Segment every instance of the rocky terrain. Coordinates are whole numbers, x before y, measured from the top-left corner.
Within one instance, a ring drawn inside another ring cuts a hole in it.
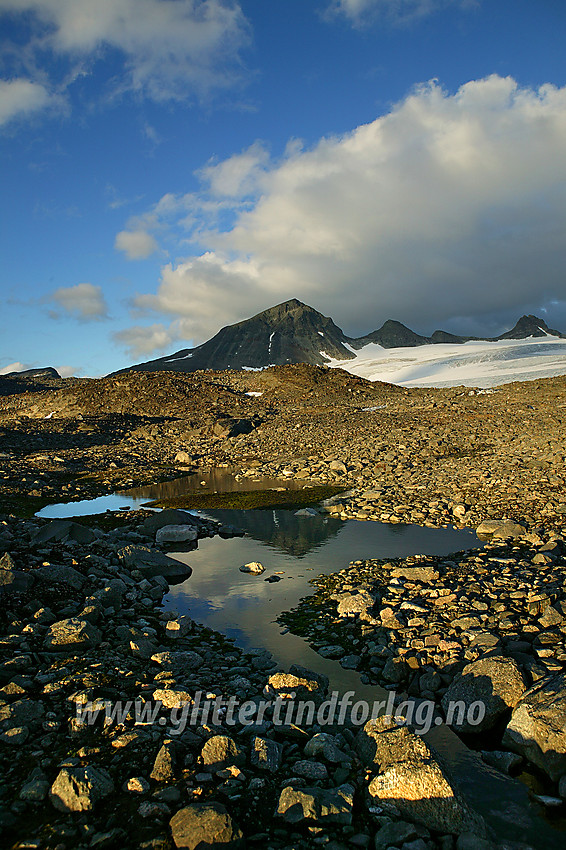
[[[504,774],[525,773],[541,808],[560,819],[566,769],[566,652],[564,435],[565,377],[508,385],[489,392],[464,389],[411,390],[365,381],[338,370],[303,365],[277,367],[260,372],[135,373],[96,380],[58,380],[4,378],[0,390],[0,489],[3,517],[0,527],[1,663],[0,670],[0,824],[7,847],[198,847],[206,835],[219,845],[274,847],[359,847],[460,850],[533,846],[510,828],[508,840],[494,835],[437,752],[405,726],[322,729],[316,726],[274,725],[269,710],[260,725],[201,722],[176,735],[168,704],[194,703],[198,692],[249,699],[280,696],[294,689],[322,701],[327,683],[314,673],[298,669],[280,672],[265,652],[244,653],[224,638],[189,620],[174,618],[159,606],[170,581],[183,579],[179,564],[166,558],[167,541],[160,524],[191,526],[187,545],[219,528],[178,514],[156,517],[144,512],[87,520],[84,524],[52,523],[31,517],[42,504],[86,498],[122,488],[229,465],[240,479],[275,475],[298,482],[344,488],[324,509],[339,518],[481,527],[488,546],[450,558],[415,557],[395,562],[355,560],[337,575],[319,578],[317,593],[283,618],[290,627],[310,639],[319,653],[361,673],[363,681],[433,701],[443,717],[450,700],[484,701],[488,710],[480,728],[454,724],[465,741]],[[139,724],[133,711],[113,722],[78,723],[77,708],[92,700],[162,702],[158,722]]]

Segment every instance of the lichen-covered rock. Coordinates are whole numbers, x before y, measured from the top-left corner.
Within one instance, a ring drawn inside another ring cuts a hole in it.
[[[468,664],[452,682],[442,699],[442,705],[452,728],[460,732],[476,734],[492,728],[503,714],[510,709],[514,708],[527,688],[524,676],[515,660],[511,658],[500,656],[489,656]],[[469,709],[474,703],[478,703],[480,722],[474,722],[474,712]],[[454,703],[464,703],[461,711]],[[451,704],[455,711],[451,712]]]
[[[346,825],[350,825],[352,821],[354,787],[346,783],[336,788],[327,789],[316,787],[298,787],[294,785],[289,785],[281,791],[275,815],[282,817],[288,824],[296,824],[305,821],[326,822]]]
[[[98,628],[88,621],[75,618],[69,618],[54,623],[50,626],[44,642],[45,648],[52,651],[70,652],[71,653],[85,651],[98,645],[102,639],[102,634]]]
[[[88,767],[62,768],[52,785],[50,791],[50,800],[55,808],[63,812],[78,812],[92,810],[96,803],[113,792],[114,786],[113,780],[106,770],[89,765]]]
[[[218,803],[204,804],[197,804],[188,806],[178,811],[170,820],[170,827],[174,843],[178,850],[201,850],[208,847],[220,846],[227,848],[236,848],[242,845],[243,834],[222,805]]]
[[[511,718],[503,737],[504,745],[522,755],[549,775],[556,782],[566,773],[566,674],[561,674],[541,679],[534,687],[525,692],[514,708]]]

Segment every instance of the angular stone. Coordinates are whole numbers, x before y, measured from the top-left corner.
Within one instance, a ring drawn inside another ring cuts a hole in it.
[[[339,599],[337,611],[339,616],[352,616],[366,611],[373,606],[375,601],[373,596],[366,590],[361,590],[357,592],[343,596]]]
[[[150,659],[155,662],[165,669],[174,673],[182,673],[187,671],[196,669],[203,664],[203,657],[196,652],[190,651],[183,651],[169,652],[167,651],[155,653]]]
[[[170,741],[162,745],[156,756],[150,777],[157,782],[170,782],[174,780],[175,776],[175,751],[174,746]]]
[[[250,759],[252,766],[274,773],[280,768],[282,755],[282,750],[280,745],[273,740],[256,737],[252,739]]]
[[[368,790],[370,795],[386,808],[391,805],[400,811],[402,817],[443,833],[449,832],[458,833],[470,830],[482,835],[486,834],[486,826],[482,817],[471,809],[458,789],[438,754],[406,726],[398,726],[391,718],[381,717],[367,723],[357,736],[356,745],[362,761],[371,768],[380,772],[371,781]]]
[[[93,542],[96,538],[96,534],[89,528],[71,520],[57,519],[52,521],[36,532],[32,539],[31,544],[34,546],[50,542],[54,542],[73,541],[84,545]]]
[[[156,543],[161,544],[167,544],[191,542],[197,539],[199,530],[193,525],[168,525],[160,528],[156,533]]]
[[[93,625],[87,621],[74,618],[69,618],[54,623],[50,626],[44,642],[45,648],[52,651],[71,652],[79,652],[87,650],[98,645],[102,639],[102,633]]]
[[[391,570],[391,578],[406,578],[407,580],[425,583],[436,581],[440,578],[440,574],[438,570],[430,566],[417,566],[403,565]]]
[[[45,713],[45,709],[43,703],[32,699],[21,699],[6,705],[0,706],[0,722],[5,722],[12,727],[17,726],[33,727],[43,720]]]
[[[525,692],[515,707],[511,718],[503,737],[503,745],[522,755],[549,775],[553,781],[558,781],[562,775],[566,773],[566,674],[562,673],[539,680],[535,686]]]
[[[181,616],[173,620],[168,621],[165,628],[165,634],[167,638],[178,639],[186,636],[191,630],[193,626],[193,620],[187,616]]]
[[[217,735],[208,739],[202,749],[201,754],[203,765],[211,771],[215,772],[222,769],[228,765],[237,764],[242,764],[245,760],[245,756],[233,739],[225,735]]]
[[[287,823],[294,824],[307,820],[350,825],[352,821],[354,790],[353,786],[345,784],[335,788],[329,789],[287,786],[281,792],[275,814],[283,818]]]
[[[209,804],[196,804],[188,806],[178,811],[170,820],[170,827],[174,843],[178,850],[206,850],[206,848],[220,846],[228,848],[238,848],[242,846],[243,834],[222,805],[217,803]]]
[[[280,697],[282,699],[293,699],[297,701],[313,700],[317,706],[323,699],[325,692],[318,681],[305,678],[286,673],[277,673],[270,676],[267,684],[264,689],[264,693],[268,696]]]
[[[86,579],[83,575],[73,568],[68,566],[58,565],[49,565],[40,567],[33,572],[34,577],[48,584],[57,583],[66,585],[80,591],[84,586]]]
[[[514,539],[523,537],[526,533],[526,527],[511,520],[485,520],[476,528],[476,533],[480,536],[492,537],[498,539],[512,538]]]
[[[525,679],[515,659],[499,656],[492,656],[480,659],[467,665],[459,675],[455,678],[442,698],[442,705],[450,725],[458,731],[466,733],[478,733],[492,728],[506,711],[515,707],[526,689]],[[472,721],[480,716],[474,716],[474,711],[470,712],[470,706],[479,701],[483,706],[483,718],[478,724]],[[465,711],[461,712],[453,703],[464,703]],[[451,720],[449,716],[451,702],[453,709]]]
[[[118,556],[126,566],[132,569],[138,569],[145,577],[162,576],[171,583],[184,581],[192,575],[191,567],[165,555],[161,552],[157,552],[146,547],[129,545],[119,551]]]
[[[260,574],[265,571],[265,567],[261,563],[257,562],[251,562],[239,567],[240,572],[247,573],[256,574]]]
[[[145,520],[143,524],[144,530],[154,535],[160,529],[169,525],[191,525],[198,528],[200,523],[197,517],[189,512],[177,509],[166,509],[156,512]]]
[[[50,798],[54,807],[63,812],[78,812],[91,810],[96,804],[100,800],[112,793],[114,789],[114,784],[111,777],[106,770],[90,766],[85,767],[62,768],[51,787]]]

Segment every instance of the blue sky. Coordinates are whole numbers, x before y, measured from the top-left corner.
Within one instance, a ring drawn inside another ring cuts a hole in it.
[[[329,315],[351,335],[367,333],[391,316],[426,334],[441,326],[457,332],[498,333],[524,312],[535,312],[566,331],[566,9],[561,0],[289,0],[7,0],[0,0],[2,59],[0,70],[0,141],[2,160],[0,371],[51,364],[67,374],[97,375],[205,340],[223,325],[295,296]]]

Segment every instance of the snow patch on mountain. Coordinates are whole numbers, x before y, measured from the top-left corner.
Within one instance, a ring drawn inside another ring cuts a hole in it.
[[[375,343],[370,343],[355,352],[355,359],[346,361],[331,359],[328,365],[373,381],[383,381],[407,387],[431,387],[464,386],[485,388],[516,381],[530,380],[566,374],[566,339],[546,335],[543,339],[534,337],[518,340],[476,341],[460,344],[438,344],[413,347],[385,348]]]

